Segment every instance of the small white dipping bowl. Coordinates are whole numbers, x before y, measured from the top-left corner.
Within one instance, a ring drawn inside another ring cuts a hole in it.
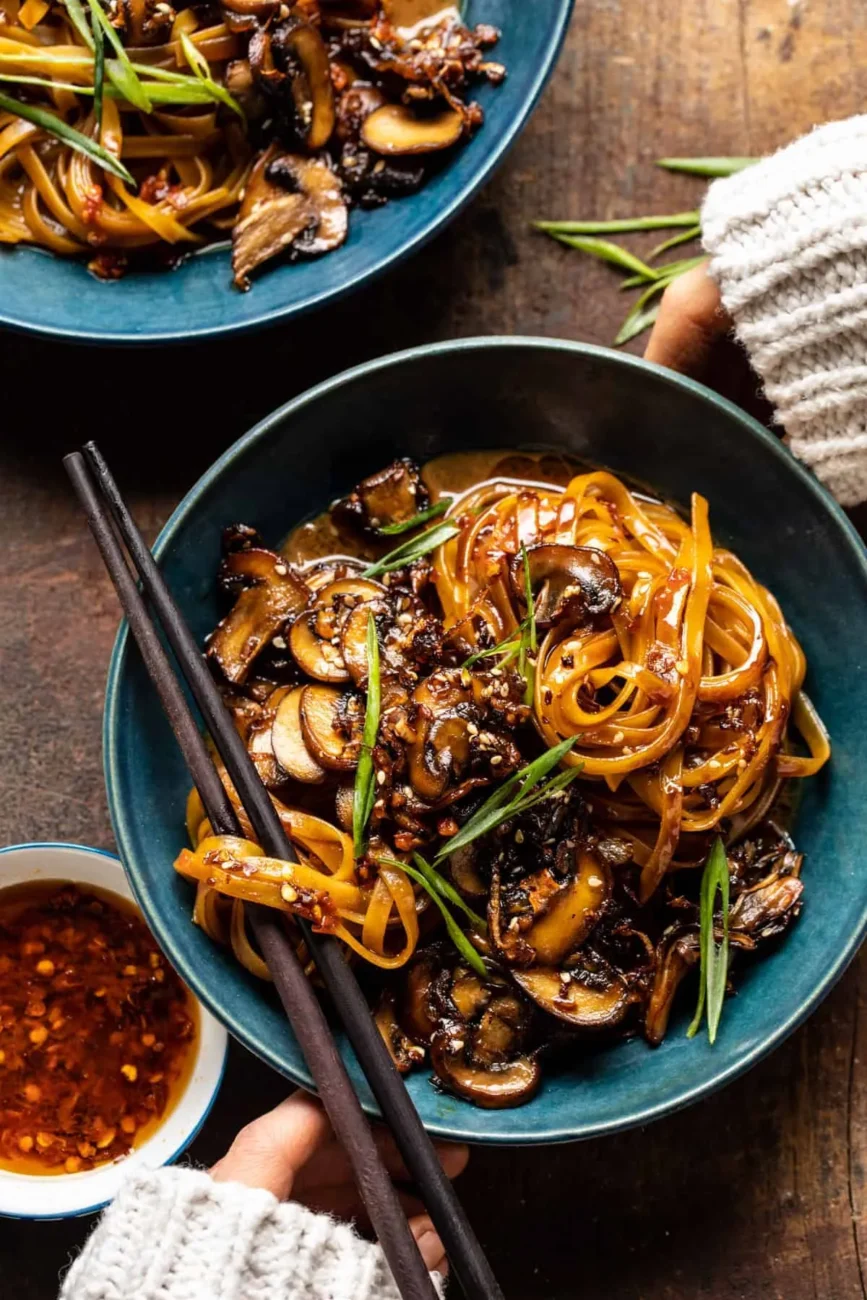
[[[225,1028],[197,1001],[199,1028],[195,1061],[187,1085],[162,1125],[144,1142],[121,1160],[76,1174],[23,1175],[0,1168],[0,1216],[31,1219],[56,1219],[85,1214],[99,1209],[111,1200],[132,1167],[157,1167],[173,1162],[196,1136],[208,1114],[220,1088],[226,1063],[228,1037]],[[55,880],[102,888],[134,903],[120,860],[105,851],[64,843],[32,843],[0,848],[0,889],[35,880]]]

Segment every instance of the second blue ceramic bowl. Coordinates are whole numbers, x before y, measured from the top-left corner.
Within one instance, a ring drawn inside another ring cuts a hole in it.
[[[493,172],[523,128],[553,68],[571,15],[573,0],[466,0],[463,13],[468,24],[491,23],[503,32],[493,57],[507,65],[508,77],[500,88],[480,84],[474,94],[485,110],[485,124],[418,193],[374,211],[352,211],[347,243],[325,257],[265,268],[247,294],[233,287],[228,250],[209,250],[186,259],[175,271],[137,272],[109,284],[95,279],[80,262],[65,260],[32,248],[0,249],[0,324],[85,342],[150,343],[197,340],[236,333],[300,315],[356,289],[421,246],[450,221]]]
[[[795,834],[806,855],[804,916],[782,944],[743,973],[736,997],[727,1001],[717,1045],[686,1039],[687,1006],[655,1052],[639,1039],[589,1052],[579,1061],[549,1071],[535,1100],[516,1110],[483,1111],[435,1091],[423,1072],[410,1077],[409,1087],[427,1127],[443,1137],[485,1142],[537,1143],[591,1136],[646,1122],[696,1100],[736,1077],[782,1041],[819,1003],[855,953],[867,929],[867,874],[862,863],[867,824],[862,775],[867,769],[867,677],[863,669],[867,630],[867,554],[841,510],[775,438],[741,411],[700,386],[635,358],[579,344],[537,339],[479,339],[434,346],[378,360],[329,381],[273,414],[233,446],[187,495],[161,534],[157,554],[196,637],[204,637],[218,618],[215,587],[221,527],[243,519],[276,544],[294,524],[400,453],[424,460],[447,450],[550,445],[654,486],[664,497],[685,503],[694,490],[709,498],[714,536],[731,546],[779,599],[809,658],[808,689],[832,733],[833,759],[827,770],[805,785]],[[105,725],[106,775],[118,846],[144,914],[176,968],[233,1034],[269,1063],[306,1087],[311,1080],[275,998],[190,923],[191,892],[170,865],[184,841],[184,805],[189,778],[125,629],[119,636],[109,676]],[[343,1049],[368,1108],[374,1105],[348,1048]]]

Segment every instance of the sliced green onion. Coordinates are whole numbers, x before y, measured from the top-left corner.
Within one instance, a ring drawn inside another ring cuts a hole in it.
[[[102,122],[105,72],[105,60],[104,37],[96,13],[92,10],[91,15],[94,46],[94,71],[93,76],[94,98],[94,110],[98,134],[101,129]]]
[[[551,235],[560,242],[594,257],[640,276],[645,280],[652,281],[658,278],[657,271],[649,266],[627,250],[609,241],[595,238],[564,235],[552,230]]]
[[[578,738],[574,736],[554,747],[517,772],[500,786],[454,836],[447,840],[438,852],[434,860],[435,865],[499,825],[565,788],[579,775],[582,769],[580,764],[558,774],[539,790],[535,788],[574,746]]]
[[[52,112],[29,104],[25,104],[11,96],[0,92],[0,108],[34,124],[88,157],[104,169],[134,186],[135,180],[121,162],[95,141],[70,126]]]
[[[89,50],[94,51],[94,40],[91,28],[80,0],[63,0],[73,26]]]
[[[695,225],[683,231],[677,235],[661,243],[654,248],[648,256],[651,260],[672,248],[693,241],[701,236],[702,230],[700,223]]]
[[[741,171],[757,162],[756,158],[742,157],[697,157],[695,158],[666,158],[657,160],[656,165],[669,171],[704,177],[725,177]]]
[[[700,983],[697,1009],[686,1035],[691,1038],[698,1032],[706,1008],[709,1043],[713,1046],[717,1036],[727,984],[729,944],[729,870],[723,840],[717,837],[712,848],[702,877],[700,899]],[[718,946],[715,940],[714,915],[717,893],[720,897],[722,928],[722,940]]]
[[[91,11],[115,52],[116,59],[106,60],[106,69],[110,78],[117,89],[128,102],[143,112],[151,112],[152,105],[142,84],[134,69],[117,32],[102,7],[100,0],[89,0]]]
[[[677,214],[618,219],[603,221],[537,221],[531,224],[538,230],[553,234],[595,235],[600,234],[623,234],[651,230],[667,229],[695,225],[699,219],[700,213],[696,210]]]
[[[228,107],[244,120],[245,114],[240,105],[225,87],[218,84],[212,77],[210,67],[206,58],[197,48],[186,33],[182,31],[180,35],[180,43],[188,63],[201,83],[207,87],[213,97]]]
[[[424,859],[418,852],[413,852],[413,860],[417,868],[429,881],[445,900],[463,912],[471,923],[483,933],[487,932],[487,922],[469,906],[457,890]]]
[[[402,568],[407,564],[427,554],[459,533],[459,528],[453,522],[443,522],[404,543],[393,550],[381,559],[364,570],[361,576],[365,578],[371,578],[383,573],[391,572]]]
[[[488,973],[481,957],[460,928],[448,907],[440,891],[421,871],[407,863],[388,858],[377,859],[381,864],[399,868],[423,888],[441,912],[449,937],[466,962],[482,978],[486,980]]]
[[[452,502],[452,498],[443,498],[435,504],[430,506],[414,515],[410,519],[380,527],[376,530],[383,535],[397,535],[411,530],[445,513]]]
[[[363,857],[366,827],[376,798],[376,784],[372,753],[378,737],[381,703],[381,685],[379,648],[375,621],[371,611],[368,616],[366,649],[367,653],[368,675],[367,700],[361,750],[356,771],[353,802],[353,837],[355,859]]]

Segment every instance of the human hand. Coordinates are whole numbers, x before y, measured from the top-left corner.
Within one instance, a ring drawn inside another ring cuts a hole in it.
[[[309,1208],[365,1224],[365,1214],[353,1181],[350,1164],[332,1130],[321,1103],[299,1090],[272,1110],[241,1129],[226,1155],[209,1171],[216,1181],[232,1181],[268,1190],[283,1201],[291,1196]],[[410,1226],[428,1270],[446,1274],[447,1268],[444,1247],[421,1203],[406,1191],[398,1193],[410,1220]],[[390,1134],[380,1127],[375,1132],[376,1142],[388,1171],[396,1183],[408,1182],[408,1175]],[[447,1176],[457,1178],[468,1162],[467,1146],[437,1143],[437,1151]]]

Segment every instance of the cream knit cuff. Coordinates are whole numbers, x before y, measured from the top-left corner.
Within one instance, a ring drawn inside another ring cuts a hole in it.
[[[766,160],[710,187],[702,211],[703,239],[728,312],[786,432],[788,445],[818,476],[842,504],[850,506],[867,499],[867,115],[821,127]]]
[[[399,1293],[379,1247],[361,1239],[351,1227],[291,1202],[280,1203],[268,1192],[230,1183],[214,1182],[207,1173],[185,1168],[138,1172],[128,1180],[105,1213],[63,1282],[59,1300],[399,1300]]]

